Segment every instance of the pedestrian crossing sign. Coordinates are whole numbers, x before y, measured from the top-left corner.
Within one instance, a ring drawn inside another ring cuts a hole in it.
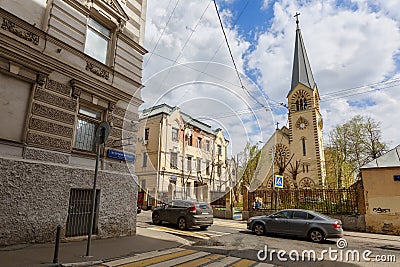
[[[275,178],[275,188],[283,188],[283,176],[279,175],[276,175]]]

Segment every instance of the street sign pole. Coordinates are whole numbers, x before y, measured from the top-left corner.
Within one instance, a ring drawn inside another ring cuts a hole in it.
[[[94,178],[93,185],[92,196],[91,209],[89,225],[88,234],[88,239],[87,243],[86,256],[88,257],[90,254],[91,238],[93,229],[94,221],[95,206],[96,194],[96,187],[98,171],[98,164],[100,156],[101,146],[101,144],[105,143],[108,137],[110,129],[109,123],[107,122],[102,122],[98,127],[95,134],[95,142],[97,145],[97,152],[95,166]]]

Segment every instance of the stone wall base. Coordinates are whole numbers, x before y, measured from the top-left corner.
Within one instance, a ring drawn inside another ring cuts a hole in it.
[[[0,246],[27,243],[41,243],[55,240],[56,228],[59,223],[62,227],[62,239],[66,241],[65,232],[69,206],[70,189],[93,189],[94,170],[67,166],[63,164],[38,162],[38,161],[0,158],[0,219],[1,223]],[[98,221],[98,233],[95,238],[101,238],[132,235],[136,234],[137,178],[129,173],[105,171],[99,170],[97,181],[97,189],[100,189],[100,197]]]

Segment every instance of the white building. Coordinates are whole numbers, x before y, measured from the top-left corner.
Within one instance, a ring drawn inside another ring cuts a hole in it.
[[[177,108],[163,104],[143,110],[140,114],[139,140],[136,150],[137,158],[135,167],[141,189],[144,193],[144,204],[151,206],[159,202],[165,202],[172,199],[195,199],[199,201],[211,202],[225,194],[227,185],[227,148],[228,142],[220,129],[213,130],[210,126],[182,112]]]

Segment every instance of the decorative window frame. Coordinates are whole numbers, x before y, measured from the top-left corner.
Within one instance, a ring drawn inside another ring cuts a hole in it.
[[[87,0],[85,5],[89,10],[87,18],[87,23],[89,22],[89,18],[93,19],[104,27],[110,30],[109,46],[108,46],[106,62],[105,63],[101,62],[94,58],[86,54],[87,56],[96,61],[107,66],[111,66],[114,62],[113,58],[115,55],[117,36],[118,32],[122,31],[126,24],[129,19],[127,14],[117,0]],[[85,44],[86,42],[87,31],[85,34]],[[86,30],[89,29],[87,25]]]

